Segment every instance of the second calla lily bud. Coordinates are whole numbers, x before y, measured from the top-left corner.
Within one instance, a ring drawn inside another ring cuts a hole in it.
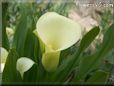
[[[3,72],[6,61],[8,54],[8,52],[5,48],[1,47],[0,47],[1,53],[1,60],[0,65],[1,63],[1,68],[0,73],[2,73]]]
[[[81,33],[81,28],[79,24],[66,17],[65,17],[54,12],[48,12],[46,13],[40,17],[38,21],[37,22],[37,26],[36,24],[37,29],[36,30],[39,37],[45,45],[46,47],[45,53],[43,54],[42,61],[43,65],[46,70],[50,72],[51,71],[55,71],[55,69],[56,69],[59,62],[60,53],[61,51],[70,47],[74,44],[80,39]],[[58,61],[55,61],[56,60]]]
[[[30,59],[26,57],[22,57],[18,59],[16,64],[16,68],[18,72],[19,71],[21,75],[22,79],[23,78],[24,72],[28,71],[34,64],[34,63],[35,62]]]

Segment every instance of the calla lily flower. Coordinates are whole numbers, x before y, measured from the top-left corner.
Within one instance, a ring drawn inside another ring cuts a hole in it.
[[[28,71],[33,65],[35,62],[30,59],[26,57],[22,57],[18,59],[16,65],[17,72],[18,70],[19,72],[20,73],[22,78],[23,78],[24,72]]]
[[[38,21],[37,20],[36,28],[38,29],[36,29],[38,37],[41,39],[45,46],[45,51],[42,57],[42,63],[45,69],[50,72],[53,71],[55,71],[59,62],[60,53],[61,51],[66,49],[70,47],[74,44],[80,39],[81,33],[81,28],[79,24],[66,17],[65,17],[54,12],[48,12],[46,13],[40,17]]]
[[[5,48],[1,47],[1,69],[0,73],[2,73],[4,69],[5,64],[8,54],[8,52]]]

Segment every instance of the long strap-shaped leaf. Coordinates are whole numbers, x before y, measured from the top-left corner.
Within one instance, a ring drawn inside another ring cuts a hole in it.
[[[102,59],[103,61],[104,56],[108,54],[114,47],[114,43],[113,39],[114,35],[114,24],[111,25],[111,26],[107,31],[104,36],[103,42],[101,47],[99,51],[92,55],[84,57],[82,57],[79,65],[79,71],[75,79],[74,78],[74,82],[78,82],[83,81],[82,79],[93,69],[97,69],[95,68],[99,67],[99,64],[100,66]]]
[[[2,80],[3,84],[8,84],[21,83],[22,82],[21,77],[19,73],[16,69],[16,64],[17,60],[19,57],[16,51],[14,50],[16,49],[11,49],[8,56],[6,61],[4,70],[3,71]]]
[[[36,63],[41,64],[37,62],[40,60],[38,58],[42,57],[40,56],[39,55],[39,43],[37,37],[34,35],[33,30],[34,30],[36,26],[34,21],[32,13],[31,4],[23,3],[19,5],[20,9],[20,17],[18,21],[16,26],[16,30],[14,36],[13,43],[13,47],[15,47],[20,57],[27,57],[31,59],[36,62]],[[43,73],[40,69],[40,68],[38,65],[39,70],[36,69],[38,68],[34,69],[36,68],[31,68],[31,70],[27,71],[24,76],[23,79],[26,82],[36,82],[37,80],[37,76],[39,73],[39,77],[41,75],[44,75],[41,73]],[[36,78],[34,78],[34,74],[32,73],[35,73],[36,74]],[[37,71],[38,73],[37,75],[36,73]],[[41,77],[44,78],[41,76],[40,78],[41,80]],[[40,70],[40,74],[39,72]]]
[[[7,19],[7,13],[8,3],[2,3],[2,47],[3,47],[8,50],[9,50],[9,43],[8,38],[6,33],[6,29]]]
[[[106,84],[106,83],[108,79],[109,73],[108,73],[104,71],[99,70],[97,71],[87,80],[86,84]]]

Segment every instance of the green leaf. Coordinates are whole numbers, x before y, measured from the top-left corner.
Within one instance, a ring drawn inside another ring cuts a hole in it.
[[[105,58],[105,56],[111,52],[114,48],[114,39],[113,41],[114,33],[114,22],[108,29],[105,34],[104,37],[103,42],[101,48],[98,52],[98,55],[96,55],[96,60],[93,62],[94,66],[93,64],[94,68],[100,67],[99,66],[101,65],[101,61]],[[95,62],[95,63],[94,64],[94,62]]]
[[[7,84],[5,83],[9,84],[20,83],[22,82],[21,77],[19,73],[16,69],[16,64],[17,60],[19,57],[16,51],[14,50],[16,49],[11,49],[8,56],[5,64],[5,69],[4,67],[2,78],[3,84]]]
[[[24,72],[23,81],[25,83],[35,83],[33,84],[37,83],[36,84],[40,82],[38,80],[39,76],[38,69],[39,71],[39,69],[37,64],[34,64],[28,71]],[[41,79],[41,78],[40,77],[40,79]]]
[[[97,25],[96,27],[95,27],[86,34],[85,35],[82,39],[80,45],[78,53],[79,51],[79,53],[85,50],[91,43],[96,37],[99,33],[100,29]]]
[[[94,73],[93,74],[87,81],[86,84],[106,84],[106,83],[108,79],[109,73],[101,70],[99,70]]]
[[[114,49],[114,37],[113,39],[114,35],[114,22],[108,29],[104,36],[103,42],[101,48],[100,52],[102,57],[103,56],[104,56],[113,49]]]
[[[113,46],[114,42],[113,40],[114,34],[114,29],[113,31],[114,25],[114,23],[107,31],[104,36],[103,42],[101,47],[99,51],[94,54],[89,56],[81,57],[81,59],[79,65],[79,71],[75,79],[73,80],[77,82],[78,81],[79,82],[80,81],[84,81],[81,79],[85,79],[84,78],[88,73],[94,69],[98,68],[100,65],[105,55],[107,55],[112,49],[113,47],[114,49],[114,44]]]
[[[18,52],[20,57],[24,57],[22,56],[30,58],[36,62],[37,62],[38,58],[38,54],[36,56],[34,53],[35,52],[35,48],[38,48],[39,51],[39,46],[35,47],[37,42],[37,44],[39,44],[38,41],[37,37],[33,34],[33,30],[34,30],[36,25],[35,24],[34,19],[33,19],[31,11],[29,9],[31,8],[26,4],[21,4],[23,5],[19,5],[21,6],[20,9],[21,12],[20,13],[21,15],[19,20],[17,21],[19,21],[16,26],[16,30],[14,36],[13,43],[13,47],[15,47],[17,51]],[[37,50],[37,54],[38,52]]]
[[[41,56],[39,42],[38,38],[34,35],[33,31],[36,27],[36,25],[34,19],[32,15],[31,7],[30,4],[29,4],[24,3],[20,5],[20,12],[21,10],[20,14],[21,14],[19,21],[18,19],[19,22],[17,23],[16,30],[14,37],[13,43],[13,47],[16,47],[17,52],[18,52],[20,57],[27,57],[31,59],[36,63],[38,63],[38,65],[41,63],[39,63],[39,59]],[[40,67],[38,66],[36,67],[36,70],[33,66],[29,71],[28,70],[26,75],[26,72],[23,78],[24,78],[23,80],[28,83],[34,82],[33,81],[33,80],[38,82],[39,80],[37,76],[36,76],[36,78],[34,78],[35,76],[34,76],[33,72],[34,73],[37,75],[37,71],[38,73],[38,75],[41,76],[40,79],[44,78],[44,75],[43,70],[41,70],[39,69],[43,67],[41,65]],[[32,73],[33,75],[33,77],[31,77],[32,75]],[[34,79],[31,79],[32,78]],[[38,69],[37,68],[38,67]]]
[[[83,81],[83,80],[86,76],[88,73],[89,72],[90,72],[91,67],[93,64],[96,58],[97,53],[95,53],[95,54],[83,57],[80,58],[79,69],[77,75],[74,79],[73,82],[78,82]]]
[[[8,50],[9,50],[9,43],[8,38],[6,33],[6,29],[7,19],[7,13],[8,3],[2,3],[2,47],[3,47]]]
[[[27,16],[27,11],[23,6],[21,9],[22,12],[21,13],[20,20],[19,18],[18,22],[16,26],[16,30],[14,35],[13,44],[14,48],[15,47],[20,56],[23,56],[24,54],[24,46],[27,34],[28,30],[27,25],[27,18],[28,14]],[[22,9],[23,7],[23,11]]]
[[[80,45],[79,49],[77,53],[78,58],[82,52],[90,45],[99,33],[100,32],[100,28],[97,26],[96,26],[87,33],[85,35],[82,39]],[[79,62],[75,62],[74,67],[78,65],[76,64]],[[78,59],[77,61],[79,61]],[[77,58],[77,57],[76,56],[76,58]]]
[[[0,85],[2,82],[2,73],[0,73]]]

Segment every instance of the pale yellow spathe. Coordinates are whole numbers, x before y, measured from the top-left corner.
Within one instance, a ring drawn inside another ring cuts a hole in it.
[[[46,52],[45,54],[44,52],[42,59],[42,63],[44,67],[46,70],[51,72],[55,71],[59,63],[60,52]]]
[[[5,64],[8,54],[8,52],[5,48],[1,47],[0,46],[1,54],[1,60],[0,65],[1,63],[1,68],[0,73],[2,73],[4,69]]]
[[[76,43],[79,39],[81,35],[81,28],[79,24],[65,17],[54,12],[48,12],[41,16],[37,22],[37,31],[38,35],[47,47],[48,47],[56,51],[58,51],[66,49]]]
[[[35,62],[30,59],[26,57],[22,57],[17,60],[16,69],[20,72],[22,79],[23,77],[24,72],[28,71],[33,65],[34,63]]]

